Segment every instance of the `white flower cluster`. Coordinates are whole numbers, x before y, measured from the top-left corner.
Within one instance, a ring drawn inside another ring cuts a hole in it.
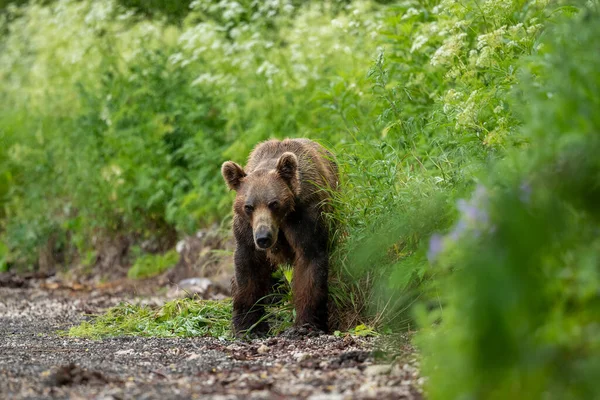
[[[467,34],[463,32],[452,36],[445,40],[441,46],[437,49],[431,58],[430,63],[434,66],[452,65],[454,59],[460,55],[461,51],[466,45],[466,40]]]
[[[502,49],[504,37],[507,31],[506,26],[503,26],[489,33],[478,36],[476,47],[479,53],[471,53],[476,56],[475,65],[480,68],[487,67],[491,64],[496,53]]]
[[[506,15],[510,13],[514,10],[515,6],[515,0],[486,0],[481,3],[481,9],[483,13],[486,17],[491,16],[495,16]]]
[[[248,5],[243,5],[236,1],[228,0],[223,0],[216,2],[212,0],[195,0],[190,5],[190,9],[220,16],[223,20],[232,22],[237,21],[244,15],[250,15],[251,21],[256,21],[265,18],[272,18],[278,15],[289,15],[294,11],[294,7],[291,1],[287,0],[265,0],[261,1],[255,0]]]
[[[401,20],[406,20],[411,18],[419,15],[423,12],[420,10],[415,9],[417,8],[412,7],[408,9],[401,18]]]
[[[482,137],[485,144],[493,145],[501,142],[501,138],[509,134],[510,121],[507,115],[510,110],[501,103],[501,91],[510,89],[516,80],[514,60],[525,54],[538,50],[535,46],[535,40],[543,26],[538,19],[546,15],[543,10],[549,0],[529,0],[524,4],[519,0],[485,0],[479,3],[444,0],[429,10],[420,3],[409,3],[404,13],[396,17],[402,24],[413,23],[410,52],[429,56],[429,65],[443,73],[444,78],[456,83],[455,89],[451,89],[441,96],[431,92],[432,97],[438,99],[443,112],[457,130],[468,131]],[[405,85],[418,87],[421,74],[415,72]],[[494,91],[487,88],[491,81],[495,86]],[[514,21],[516,13],[524,14]]]
[[[110,164],[102,168],[101,173],[102,178],[107,182],[118,186],[124,184],[124,180],[121,176],[123,171],[117,164]]]
[[[0,76],[4,92],[12,92],[12,98],[17,102],[20,98],[32,105],[47,103],[47,97],[52,95],[55,112],[70,115],[78,108],[80,99],[71,88],[77,83],[84,83],[92,87],[97,84],[98,71],[102,68],[102,61],[114,56],[113,62],[120,66],[135,61],[144,49],[165,48],[169,39],[175,37],[171,32],[177,28],[167,27],[156,21],[136,21],[133,17],[133,12],[121,9],[114,0],[59,0],[46,6],[34,2],[20,10],[21,17],[11,22],[11,34],[6,37],[0,57]]]
[[[418,51],[420,49],[426,44],[429,39],[428,35],[420,34],[415,37],[412,46],[410,50],[412,52]]]
[[[236,91],[231,82],[252,74],[254,79],[246,78],[258,85],[290,87],[305,87],[311,81],[319,79],[323,64],[335,59],[340,60],[338,69],[353,62],[363,53],[362,59],[369,60],[368,47],[363,46],[365,41],[378,35],[382,22],[363,16],[373,14],[363,12],[369,3],[355,2],[348,6],[345,13],[339,13],[333,18],[327,19],[326,5],[307,5],[296,14],[291,25],[282,27],[281,39],[285,40],[285,47],[275,41],[261,25],[265,19],[288,13],[294,10],[288,0],[274,0],[263,2],[254,1],[249,8],[241,11],[247,15],[252,11],[258,22],[240,22],[227,28],[214,22],[204,22],[185,28],[178,38],[179,50],[171,55],[170,62],[177,67],[198,69],[198,76],[192,83],[196,86],[209,85],[226,90]],[[238,10],[239,3],[228,1],[213,2],[206,0],[196,0],[191,5],[192,9],[210,13],[225,9]]]
[[[462,103],[459,107],[459,111],[455,117],[457,129],[474,127],[478,126],[478,113],[482,103],[481,103],[479,94],[479,90],[473,90],[469,95],[466,101]]]

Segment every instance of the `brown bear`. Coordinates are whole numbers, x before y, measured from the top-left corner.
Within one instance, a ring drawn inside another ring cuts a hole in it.
[[[269,325],[264,321],[259,322],[264,315],[265,296],[270,293],[272,286],[271,276],[277,266],[284,263],[292,264],[294,269],[292,282],[293,300],[296,313],[295,326],[328,331],[328,306],[329,228],[322,213],[329,211],[331,194],[338,187],[338,169],[331,153],[317,143],[307,139],[287,139],[282,141],[271,140],[258,144],[250,155],[245,169],[230,160],[222,164],[222,174],[229,188],[237,192],[234,204],[233,231],[236,243],[234,258],[235,266],[235,275],[232,281],[233,311],[233,330],[238,335],[251,331],[260,334],[266,333]]]

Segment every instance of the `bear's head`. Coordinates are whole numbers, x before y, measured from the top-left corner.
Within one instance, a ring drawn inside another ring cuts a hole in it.
[[[274,169],[264,169],[258,168],[248,175],[241,166],[231,161],[225,162],[222,166],[222,175],[229,188],[237,192],[234,208],[235,214],[251,225],[255,244],[258,249],[265,250],[270,248],[276,243],[281,223],[290,212],[294,210],[295,200],[300,191],[300,179],[298,169],[298,160],[295,154],[286,151],[279,158]]]

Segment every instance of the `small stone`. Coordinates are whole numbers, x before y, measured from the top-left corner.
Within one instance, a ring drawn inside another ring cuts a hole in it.
[[[308,396],[308,400],[343,400],[344,398],[343,394],[337,393],[323,393],[321,394],[314,394],[309,397]]]
[[[399,377],[401,378],[405,376],[406,374],[406,372],[402,365],[398,364],[395,364],[391,369],[390,375],[395,377]]]
[[[270,348],[264,344],[262,344],[257,350],[258,354],[265,354],[269,352],[270,350]]]
[[[391,369],[391,365],[370,365],[364,370],[364,374],[368,376],[386,375],[390,373]]]
[[[301,362],[311,358],[311,355],[308,353],[300,352],[292,354],[294,358],[297,362]]]

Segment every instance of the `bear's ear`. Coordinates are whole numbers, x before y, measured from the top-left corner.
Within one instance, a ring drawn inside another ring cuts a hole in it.
[[[276,169],[279,176],[286,181],[286,182],[290,187],[295,195],[298,195],[300,190],[300,179],[298,169],[298,160],[295,154],[290,152],[284,152],[278,160]]]
[[[221,170],[224,179],[230,189],[237,191],[241,183],[241,180],[247,175],[244,171],[241,166],[232,161],[228,161],[223,164]]]

